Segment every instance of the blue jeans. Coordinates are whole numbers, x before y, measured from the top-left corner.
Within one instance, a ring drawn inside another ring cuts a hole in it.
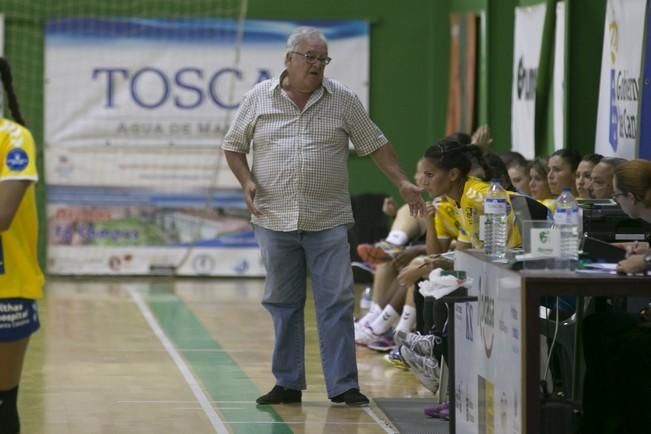
[[[304,309],[306,297],[306,277],[308,268],[312,278],[321,357],[328,396],[332,398],[352,388],[359,388],[354,339],[353,310],[354,305],[353,280],[346,226],[342,225],[331,229],[314,232],[295,231],[291,232],[278,232],[254,226],[267,274],[262,304],[270,313],[274,322],[275,336],[272,369],[277,385],[297,390],[306,389],[304,354],[305,338],[304,327]]]

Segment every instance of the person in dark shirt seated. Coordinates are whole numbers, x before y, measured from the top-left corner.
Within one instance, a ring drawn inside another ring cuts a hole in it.
[[[651,432],[651,307],[647,306],[640,313],[616,312],[598,312],[588,316],[584,323],[584,353],[586,365],[584,388],[582,434],[634,434]],[[651,162],[644,160],[633,160],[617,166],[614,171],[613,190],[612,196],[629,216],[651,222]],[[646,252],[632,245],[626,259],[618,263],[617,271],[621,273],[635,273],[651,271],[651,252],[646,245]],[[649,277],[649,294],[651,297],[651,277]]]

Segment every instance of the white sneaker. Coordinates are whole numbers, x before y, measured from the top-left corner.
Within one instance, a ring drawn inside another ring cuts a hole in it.
[[[404,345],[400,347],[400,353],[405,362],[413,373],[421,383],[424,386],[433,393],[436,393],[439,387],[440,371],[439,363],[432,357],[425,357],[417,354],[406,346]]]
[[[371,328],[364,324],[359,321],[354,324],[355,334],[355,343],[359,345],[368,346],[369,343],[376,341],[380,338],[372,332]]]

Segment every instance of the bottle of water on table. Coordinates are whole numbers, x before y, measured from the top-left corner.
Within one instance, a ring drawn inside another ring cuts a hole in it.
[[[507,197],[507,193],[501,185],[498,179],[493,179],[484,199],[484,215],[485,219],[484,228],[484,249],[486,254],[498,260],[504,260],[506,255],[507,233],[507,216],[508,212]]]
[[[554,227],[558,229],[560,234],[560,259],[558,264],[558,268],[571,270],[575,269],[578,259],[579,227],[579,221],[580,215],[578,205],[576,200],[572,194],[570,188],[564,188],[558,197],[555,202],[555,209],[553,219],[554,223]]]

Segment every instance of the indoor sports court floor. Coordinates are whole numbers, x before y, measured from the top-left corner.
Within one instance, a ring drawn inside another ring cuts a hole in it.
[[[270,317],[260,304],[263,283],[261,279],[206,280],[150,279],[74,279],[50,278],[47,285],[47,296],[39,305],[42,328],[32,339],[28,353],[19,400],[24,434],[165,433],[274,433],[392,433],[397,431],[375,404],[363,409],[332,406],[326,396],[320,364],[312,298],[308,298],[306,314],[308,391],[304,392],[302,405],[256,408],[254,399],[274,386],[270,365],[273,333]],[[410,373],[390,367],[378,353],[357,347],[361,389],[372,398],[432,398]]]

